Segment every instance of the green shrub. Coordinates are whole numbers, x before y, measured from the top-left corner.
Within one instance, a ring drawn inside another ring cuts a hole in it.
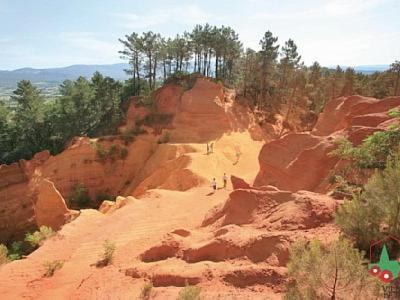
[[[103,145],[99,143],[95,143],[94,145],[96,153],[97,158],[101,161],[105,161],[107,158],[107,152]]]
[[[68,202],[69,206],[75,208],[79,208],[79,209],[88,207],[91,201],[91,199],[89,196],[87,188],[81,183],[78,183],[73,186],[71,190],[68,198]]]
[[[144,131],[140,126],[136,124],[135,126],[131,128],[124,131],[121,135],[121,137],[125,144],[127,145],[135,140],[135,137],[141,134],[145,133],[145,129]]]
[[[146,116],[144,120],[144,124],[149,126],[154,124],[165,125],[171,123],[173,116],[174,115],[169,114],[165,114],[154,112],[156,113],[152,113]]]
[[[178,298],[180,300],[200,300],[200,298],[201,288],[196,286],[186,285],[180,292]]]
[[[354,147],[351,142],[344,138],[337,140],[337,148],[330,153],[330,155],[339,157],[343,159],[350,160],[353,164],[355,166],[361,169],[372,168],[384,169],[388,157],[396,151],[400,146],[400,130],[399,125],[395,125],[388,129],[388,130],[376,132],[369,136],[358,146]],[[397,118],[400,114],[400,109],[394,109],[389,112],[389,115]],[[399,121],[400,123],[400,116]]]
[[[6,246],[2,244],[0,244],[0,265],[4,264],[8,262],[9,262],[8,254],[8,250]]]
[[[104,244],[103,245],[103,253],[100,260],[98,261],[97,266],[99,267],[106,266],[112,263],[114,253],[116,249],[116,247],[114,243],[109,241],[110,240],[105,240]]]
[[[141,299],[146,300],[150,298],[153,287],[153,286],[152,282],[147,282],[149,283],[146,283],[143,287],[141,291]]]
[[[355,249],[349,241],[345,239],[340,239],[333,242],[328,246],[324,246],[317,240],[313,240],[308,244],[304,241],[298,241],[292,244],[290,248],[290,259],[288,265],[288,274],[292,278],[293,283],[288,290],[285,299],[366,299],[376,292],[375,289],[374,278],[369,275],[365,266],[364,254]]]
[[[120,155],[120,153],[121,149],[119,145],[114,144],[113,143],[109,149],[107,157],[112,161],[119,159]]]
[[[199,74],[194,74],[196,73],[190,74],[189,73],[182,71],[177,71],[169,76],[169,77],[165,79],[164,84],[167,84],[172,83],[180,85],[183,89],[185,91],[192,89],[196,81],[196,80],[199,76]]]
[[[101,192],[98,192],[96,196],[96,200],[97,202],[101,202],[105,200],[115,201],[113,200],[115,200],[115,196],[112,195],[104,191],[99,191]]]
[[[164,144],[169,142],[170,140],[170,134],[171,133],[167,132],[158,140],[158,144]]]
[[[11,260],[17,260],[21,259],[22,256],[24,251],[23,250],[23,242],[21,241],[14,241],[11,246],[8,252],[8,258]]]
[[[54,275],[55,271],[61,269],[64,263],[63,261],[59,260],[55,260],[53,261],[47,261],[43,263],[43,267],[45,268],[45,272],[43,276],[46,277],[51,277]]]
[[[382,170],[377,170],[364,187],[364,191],[358,195],[355,195],[352,200],[341,205],[336,214],[335,218],[336,222],[346,235],[356,240],[358,247],[367,251],[372,240],[378,240],[388,235],[396,236],[400,236],[400,186],[399,182],[400,174],[400,149],[394,156],[389,158],[386,164],[386,169]]]
[[[129,153],[128,149],[126,147],[122,147],[120,153],[120,159],[124,160],[128,155]]]
[[[42,226],[38,229],[40,230],[33,233],[27,233],[25,237],[25,241],[29,243],[32,247],[36,248],[40,246],[44,243],[44,241],[50,238],[55,235],[55,233],[52,228],[46,226]]]

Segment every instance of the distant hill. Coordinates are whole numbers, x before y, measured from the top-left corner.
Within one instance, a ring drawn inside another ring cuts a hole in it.
[[[360,72],[366,74],[371,74],[375,72],[382,72],[387,70],[391,67],[388,65],[363,65],[359,66],[355,66],[354,69],[358,72]]]
[[[109,76],[115,79],[122,80],[129,78],[128,77],[123,70],[129,67],[129,65],[124,63],[117,63],[119,64],[101,65],[74,65],[65,67],[41,69],[29,68],[23,68],[10,71],[4,71],[0,70],[0,87],[15,87],[18,81],[23,80],[29,80],[36,84],[47,86],[58,85],[68,79],[72,80],[82,76],[89,78],[93,75],[94,72],[98,71],[104,75]]]
[[[349,67],[355,68],[353,69],[357,72],[359,72],[365,74],[371,74],[377,72],[382,72],[387,70],[391,67],[388,65],[367,65],[351,66],[347,66],[341,65],[340,67],[344,70]],[[337,67],[335,66],[330,66],[329,68],[335,69]]]
[[[0,87],[14,88],[19,80],[31,80],[33,83],[42,87],[57,86],[65,80],[69,79],[73,80],[81,76],[89,78],[93,75],[94,72],[98,71],[104,75],[119,80],[124,80],[128,78],[123,69],[129,68],[129,65],[125,63],[117,63],[119,64],[99,65],[74,65],[65,67],[41,69],[29,68],[23,68],[10,71],[0,70]],[[366,74],[370,74],[377,71],[381,72],[389,69],[389,65],[362,65],[352,67],[357,71]],[[344,69],[348,66],[340,66]]]

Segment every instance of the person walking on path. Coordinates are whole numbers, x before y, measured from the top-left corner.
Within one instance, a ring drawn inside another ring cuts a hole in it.
[[[209,153],[209,145],[207,141],[207,156]]]
[[[213,148],[214,144],[213,141],[210,145],[210,152],[213,153]]]
[[[214,177],[211,183],[211,185],[213,189],[213,192],[214,194],[217,188],[217,183]]]
[[[227,179],[226,173],[224,173],[223,178],[223,185],[224,189],[226,189],[227,183],[228,177]]]

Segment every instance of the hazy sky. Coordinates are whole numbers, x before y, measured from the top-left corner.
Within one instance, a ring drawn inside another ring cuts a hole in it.
[[[151,30],[166,36],[172,36],[185,30],[191,30],[195,24],[229,25],[237,31],[244,46],[258,49],[258,42],[265,31],[269,30],[279,37],[280,45],[289,38],[294,39],[306,64],[317,61],[326,66],[339,64],[343,65],[388,64],[400,58],[400,0],[238,0],[169,1],[97,0],[0,0],[0,69],[13,69],[23,67],[51,67],[75,64],[107,64],[121,61],[117,52],[122,48],[117,39],[133,31],[140,32]]]

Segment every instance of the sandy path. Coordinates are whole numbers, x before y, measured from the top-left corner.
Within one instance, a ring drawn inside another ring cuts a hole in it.
[[[109,215],[104,215],[94,210],[84,210],[76,220],[64,226],[59,233],[26,259],[10,263],[0,268],[0,294],[3,299],[135,299],[144,281],[135,281],[120,271],[134,266],[139,254],[162,239],[165,234],[179,228],[192,229],[198,227],[208,210],[227,199],[230,187],[226,190],[220,189],[213,195],[209,186],[202,186],[183,192],[160,190],[152,190],[147,196],[132,203]],[[214,154],[205,155],[205,145],[190,144],[199,151],[191,154],[192,162],[189,168],[204,178],[217,177],[220,186],[223,173],[234,174],[249,180],[253,179],[258,169],[257,157],[261,144],[253,141],[251,146],[248,134],[231,134],[215,142]],[[94,266],[103,250],[103,244],[106,239],[114,242],[117,248],[113,265],[103,268],[98,268]],[[65,260],[63,267],[50,278],[42,278],[44,261]],[[159,299],[167,299],[168,295],[160,293]],[[236,151],[240,151],[241,155],[236,163]]]

